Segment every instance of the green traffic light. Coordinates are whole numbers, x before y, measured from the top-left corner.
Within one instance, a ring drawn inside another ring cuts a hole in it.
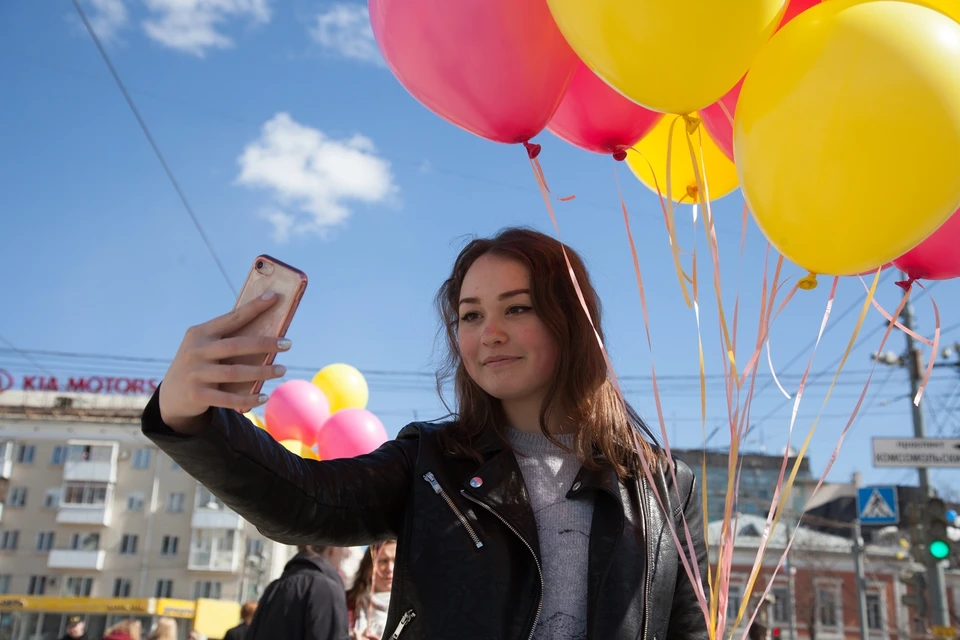
[[[948,543],[942,540],[933,540],[929,546],[929,551],[932,557],[938,560],[942,560],[948,557],[950,552],[950,547]]]

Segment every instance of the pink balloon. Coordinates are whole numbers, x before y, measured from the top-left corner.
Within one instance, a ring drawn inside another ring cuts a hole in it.
[[[737,103],[743,82],[743,77],[735,86],[717,102],[701,110],[699,114],[708,133],[722,151],[730,160],[734,161],[733,144],[733,129],[731,121],[735,113]],[[822,0],[791,0],[777,29],[777,32],[798,15],[815,5],[819,4]],[[726,108],[726,114],[720,105]]]
[[[621,161],[625,156],[625,151],[649,133],[664,115],[648,110],[627,99],[603,81],[580,61],[559,107],[547,127],[553,133],[569,143],[592,152],[615,155]]]
[[[960,277],[960,210],[958,210],[936,231],[919,245],[896,260],[892,263],[912,279],[942,280]]]
[[[707,132],[720,149],[730,160],[734,160],[733,145],[733,129],[731,121],[735,113],[736,107],[743,82],[743,77],[735,86],[717,102],[700,110],[699,114]]]
[[[375,38],[391,70],[405,88],[427,108],[456,125],[479,136],[501,143],[520,143],[529,141],[545,127],[558,107],[578,61],[553,20],[545,0],[369,0],[369,12]]]
[[[280,384],[271,395],[265,407],[266,430],[278,441],[289,440],[297,440],[305,444],[308,448],[313,446],[317,438],[317,434],[330,416],[329,402],[323,392],[309,381],[303,380],[291,380]]]
[[[385,428],[377,417],[368,410],[356,408],[347,408],[336,412],[325,423],[317,438],[317,452],[322,460],[342,458],[350,458],[372,452],[388,440]]]

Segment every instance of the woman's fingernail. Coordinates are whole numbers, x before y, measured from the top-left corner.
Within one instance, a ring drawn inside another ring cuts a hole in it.
[[[292,346],[292,342],[288,339],[282,338],[277,340],[277,346],[279,350],[284,351],[289,350]]]
[[[269,397],[267,394],[260,394],[257,399],[257,402],[258,406],[264,404],[268,401]]]
[[[283,376],[286,372],[286,367],[282,365],[275,365],[274,368],[274,374],[278,376]]]
[[[263,300],[269,300],[276,296],[276,292],[272,290],[270,290],[266,292],[261,296]]]

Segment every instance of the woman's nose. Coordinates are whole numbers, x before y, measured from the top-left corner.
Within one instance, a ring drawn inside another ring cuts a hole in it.
[[[487,346],[491,346],[501,344],[506,341],[506,335],[501,326],[498,320],[491,320],[486,323],[483,330],[481,338],[484,345]]]

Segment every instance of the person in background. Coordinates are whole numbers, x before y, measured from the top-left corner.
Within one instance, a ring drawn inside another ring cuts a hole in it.
[[[66,632],[61,640],[89,640],[89,636],[85,633],[85,620],[80,616],[71,616],[67,621]]]
[[[156,626],[147,637],[147,640],[179,640],[178,629],[176,621],[172,618],[168,617],[161,617],[157,622]]]
[[[266,587],[244,640],[276,640],[282,638],[302,640],[349,640],[347,607],[343,581],[333,561],[338,563],[342,552],[338,547],[298,546],[298,553],[287,563],[281,576]]]
[[[197,630],[192,630],[188,633],[187,640],[206,640]]]
[[[247,601],[242,605],[240,613],[241,620],[240,624],[227,631],[222,640],[245,640],[251,622],[258,607],[257,601]]]
[[[130,618],[122,621],[114,625],[105,631],[102,640],[141,640],[142,636],[142,625],[139,620]]]
[[[396,553],[396,541],[392,540],[370,546],[361,561],[354,584],[347,593],[347,604],[353,638],[357,640],[380,640],[384,633],[393,581],[393,575]]]

